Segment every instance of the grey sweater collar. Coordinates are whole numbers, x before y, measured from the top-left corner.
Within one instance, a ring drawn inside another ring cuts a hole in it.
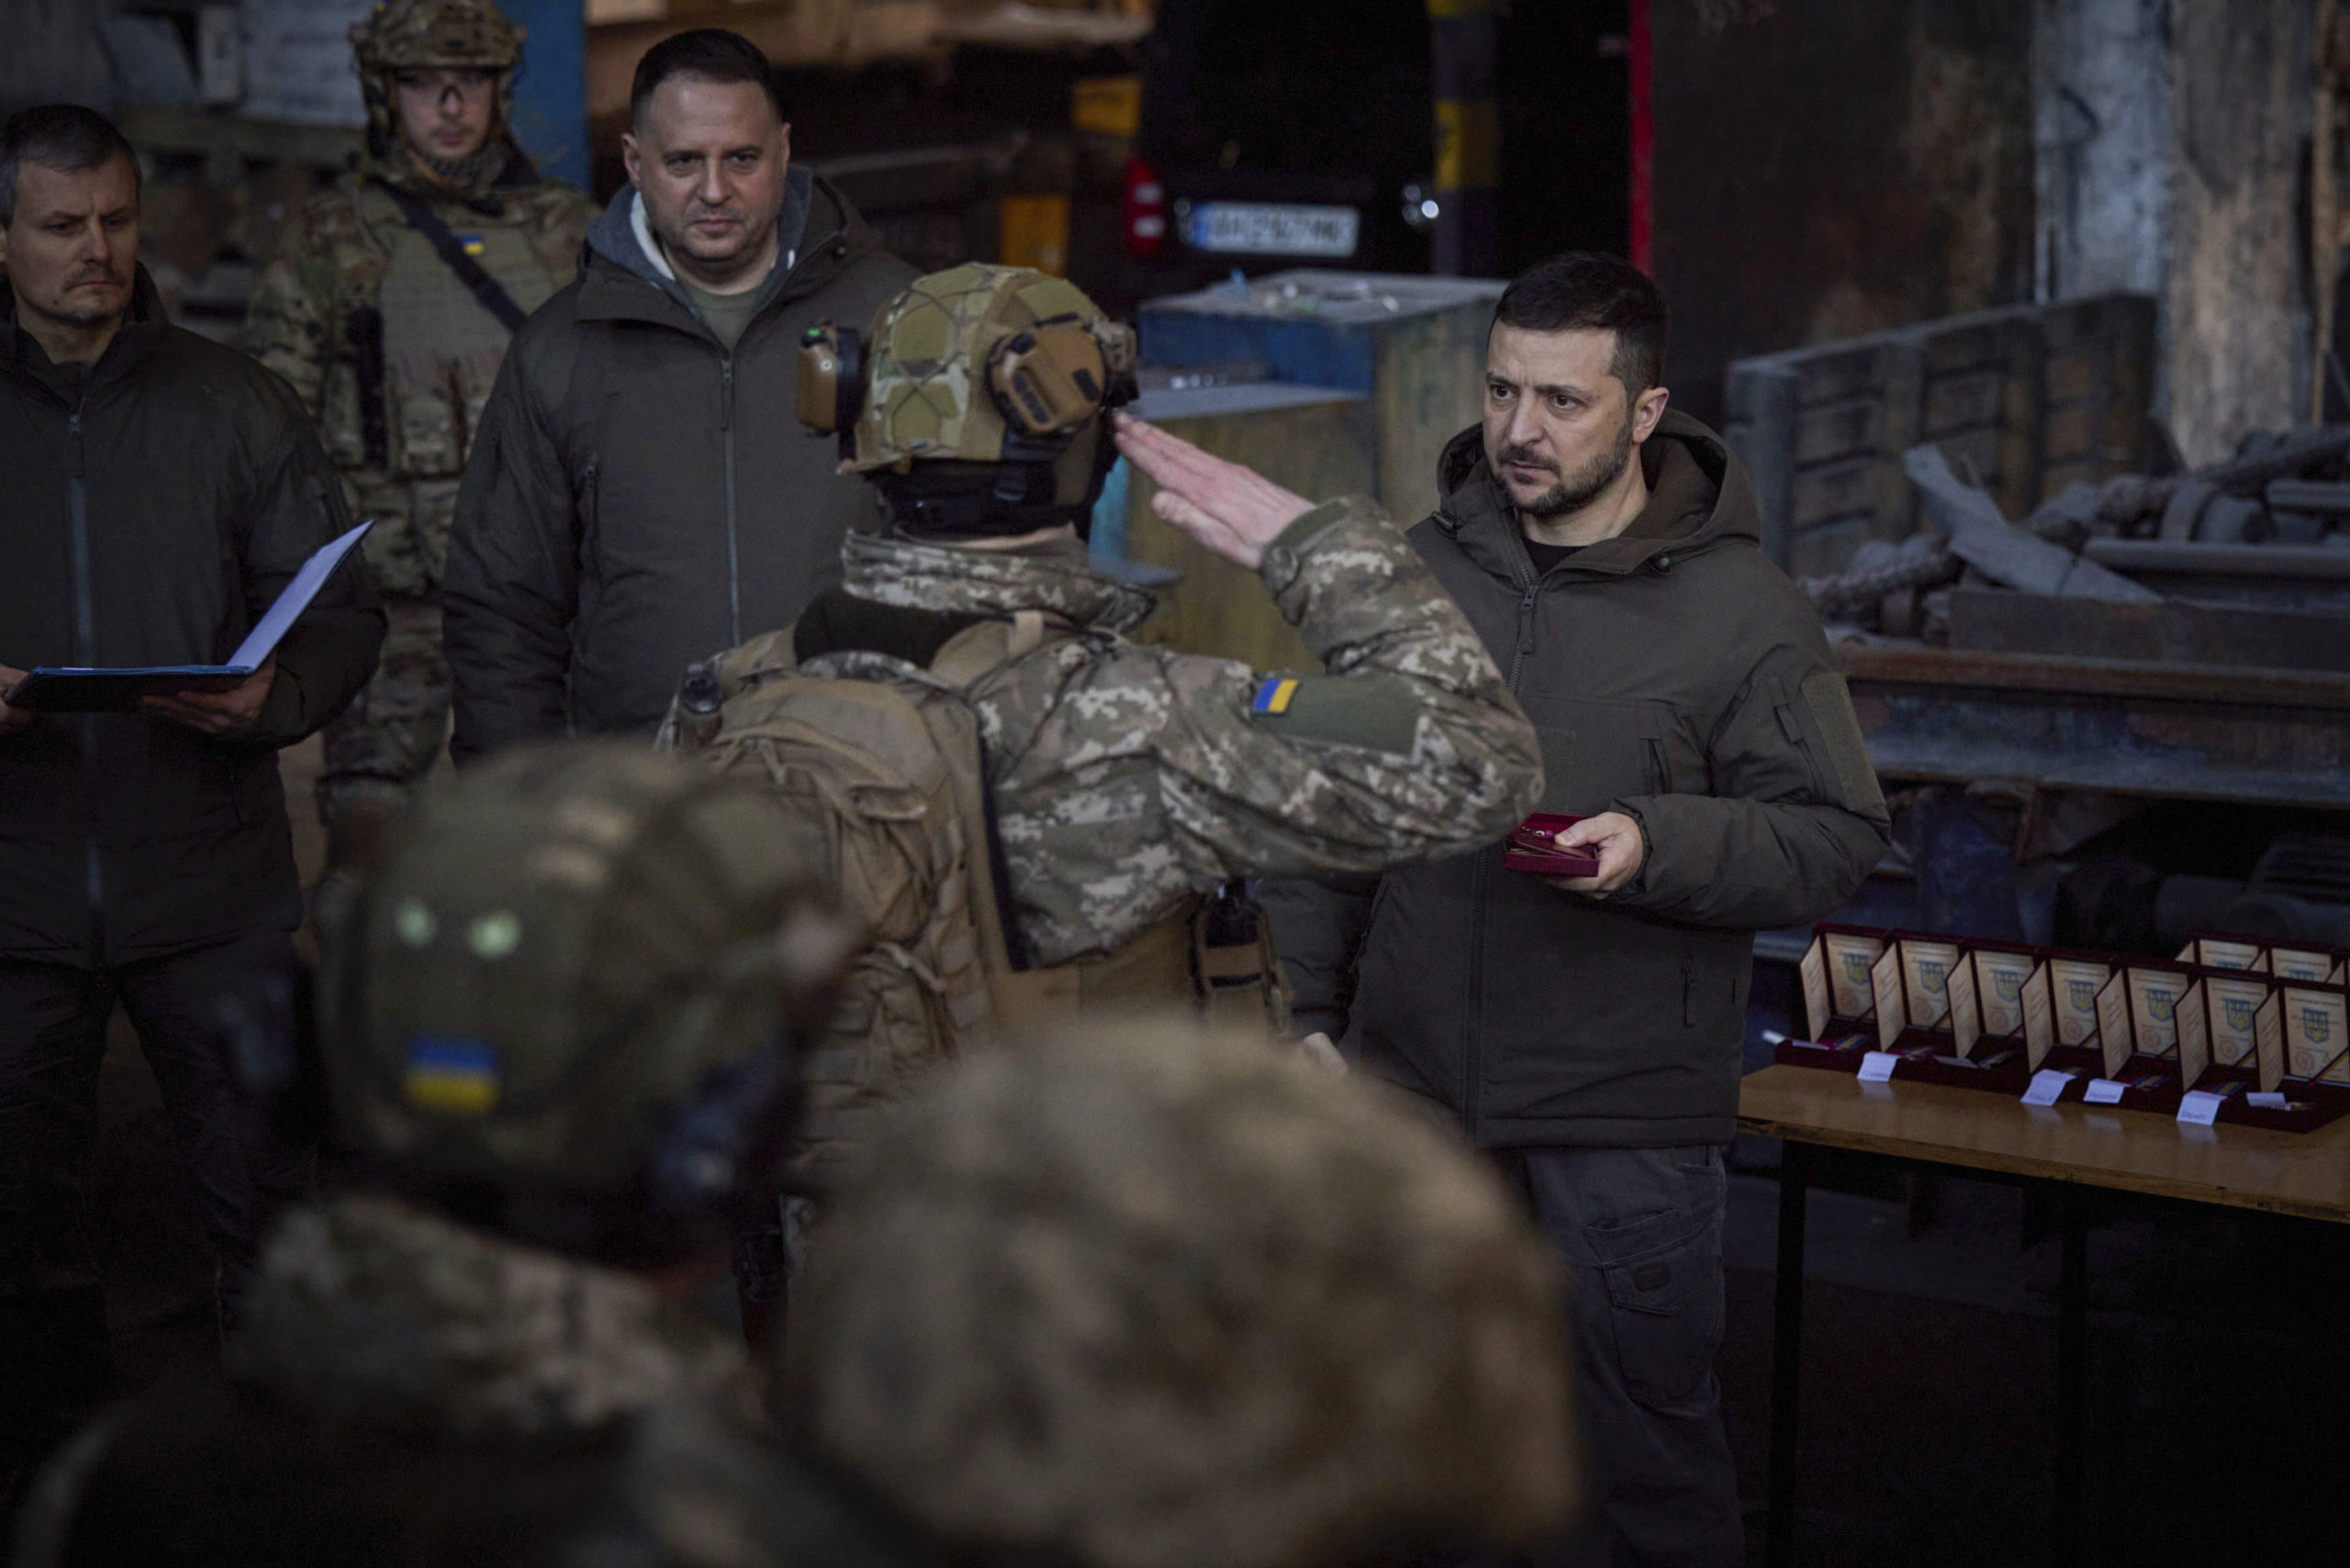
[[[699,319],[694,304],[638,216],[641,198],[633,185],[624,185],[587,230],[588,247],[666,295]],[[785,200],[778,219],[778,249],[775,263],[761,286],[754,308],[763,308],[795,266],[804,238],[813,203],[813,175],[796,164],[787,171]]]

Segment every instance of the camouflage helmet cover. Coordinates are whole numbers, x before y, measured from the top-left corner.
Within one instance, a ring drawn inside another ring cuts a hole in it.
[[[1112,319],[1075,285],[1032,269],[970,263],[919,278],[878,311],[866,338],[867,393],[855,430],[854,454],[843,471],[867,473],[920,461],[950,460],[991,464],[1004,460],[1007,425],[987,384],[986,366],[1003,341],[1042,324],[1074,319],[1091,330],[1113,375],[1132,369],[1135,354],[1132,330]],[[1101,422],[1098,416],[1082,428],[1075,443],[1090,454]]]
[[[491,0],[384,0],[364,18],[351,25],[349,35],[361,72],[421,68],[509,70],[519,63],[528,29],[510,21]]]
[[[427,789],[399,821],[361,905],[326,944],[323,1048],[341,1126],[364,1151],[418,1176],[595,1198],[640,1191],[678,1113],[771,1057],[820,1008],[848,938],[816,890],[818,859],[761,789],[631,746],[576,744],[519,750]]]
[[[369,148],[378,158],[389,152],[399,140],[393,99],[394,73],[409,69],[483,69],[499,73],[488,143],[494,144],[511,122],[515,70],[520,61],[528,29],[509,20],[492,0],[382,0],[367,17],[348,28],[367,115]]]
[[[946,1540],[990,1561],[1035,1558],[1106,1568],[1307,1568],[1421,1546],[1521,1545],[1561,1527],[1580,1489],[1556,1260],[1487,1168],[1392,1091],[1331,1077],[1255,1039],[1213,1037],[1179,1023],[1142,1023],[967,1058],[898,1114],[797,1281],[783,1397],[805,1441]]]

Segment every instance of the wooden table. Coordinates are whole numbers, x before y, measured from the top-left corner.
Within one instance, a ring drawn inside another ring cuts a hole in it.
[[[1806,1202],[1814,1148],[1834,1148],[2052,1184],[2058,1197],[2061,1245],[2054,1562],[2079,1562],[2081,1456],[2086,1382],[2086,1227],[2077,1193],[2091,1187],[2350,1224],[2350,1118],[2302,1136],[2232,1126],[2183,1127],[2165,1116],[2093,1106],[2027,1107],[2003,1095],[1911,1082],[1865,1084],[1844,1073],[1776,1065],[1743,1079],[1739,1122],[1741,1129],[1785,1140],[1780,1178],[1766,1562],[1774,1568],[1792,1565],[1796,1488],[1796,1375],[1800,1358]]]

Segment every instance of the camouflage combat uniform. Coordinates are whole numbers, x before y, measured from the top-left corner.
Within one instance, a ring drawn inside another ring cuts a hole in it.
[[[972,688],[1012,892],[1034,961],[1049,966],[1109,952],[1181,913],[1194,897],[1229,877],[1365,871],[1467,850],[1498,839],[1531,808],[1542,778],[1536,739],[1481,642],[1406,542],[1369,501],[1344,498],[1309,511],[1267,550],[1260,573],[1281,609],[1329,673],[1268,681],[1243,665],[1124,640],[1154,607],[1148,593],[1089,569],[1082,554],[997,554],[927,544],[895,535],[851,535],[845,546],[845,592],[883,604],[989,617],[1043,610],[1081,629],[1002,668]],[[811,674],[906,672],[884,655],[831,654],[802,666]]]
[[[28,1504],[18,1561],[28,1568],[114,1562],[166,1562],[256,1542],[238,1562],[620,1563],[767,1568],[804,1562],[882,1562],[857,1519],[777,1451],[761,1411],[761,1390],[737,1341],[665,1302],[640,1278],[467,1228],[388,1198],[346,1195],[288,1214],[264,1260],[245,1325],[229,1348],[230,1378],[167,1388],[102,1418],[70,1448]]]
[[[319,425],[354,517],[375,521],[365,544],[391,622],[375,678],[327,734],[319,809],[330,826],[355,812],[392,810],[432,767],[446,737],[451,686],[442,650],[440,589],[452,513],[468,450],[511,336],[402,212],[394,189],[428,203],[476,262],[526,314],[572,280],[593,204],[573,186],[538,174],[505,129],[513,72],[503,68],[489,140],[461,173],[432,163],[398,138],[390,112],[390,67],[487,64],[519,53],[520,34],[484,0],[399,0],[354,29],[369,103],[371,159],[306,202],[291,220],[249,307],[245,348],[292,384]]]

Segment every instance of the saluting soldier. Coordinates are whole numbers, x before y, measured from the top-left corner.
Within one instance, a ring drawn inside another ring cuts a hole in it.
[[[848,471],[873,484],[886,526],[845,538],[842,585],[820,594],[789,631],[788,659],[769,638],[720,658],[722,680],[742,680],[763,656],[805,675],[869,677],[952,667],[977,717],[1014,967],[1096,966],[1124,952],[1118,981],[1169,1002],[1191,995],[1191,943],[1153,944],[1166,964],[1140,965],[1130,949],[1165,926],[1187,923],[1200,898],[1232,878],[1378,868],[1467,850],[1502,837],[1540,790],[1539,743],[1473,629],[1382,512],[1359,497],[1315,504],[1113,409],[1129,390],[1134,338],[1071,284],[1024,269],[970,264],[919,279],[878,313],[861,350],[824,348],[855,329],[812,333],[802,410],[832,409]],[[1126,641],[1156,606],[1150,592],[1096,568],[1083,535],[1110,464],[1122,451],[1159,483],[1158,512],[1224,557],[1256,572],[1325,668],[1268,678],[1241,664]],[[959,635],[1024,620],[1047,629],[968,669]]]
[[[301,208],[251,303],[247,349],[294,386],[318,421],[355,515],[376,520],[366,546],[391,622],[377,676],[327,734],[319,800],[334,867],[366,859],[390,814],[437,760],[447,733],[451,688],[442,648],[440,590],[451,515],[471,442],[515,328],[574,275],[592,204],[571,185],[542,176],[509,134],[513,85],[526,34],[489,0],[388,0],[350,30],[368,113],[368,159]]]

